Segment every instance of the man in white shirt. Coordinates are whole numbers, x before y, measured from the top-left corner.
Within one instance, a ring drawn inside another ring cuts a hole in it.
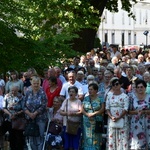
[[[72,71],[68,73],[68,82],[63,84],[62,88],[60,92],[60,96],[64,97],[65,98],[69,98],[68,89],[70,86],[76,86],[78,89],[78,98],[81,100],[83,100],[83,93],[82,84],[77,81],[76,80],[76,75],[75,71]]]

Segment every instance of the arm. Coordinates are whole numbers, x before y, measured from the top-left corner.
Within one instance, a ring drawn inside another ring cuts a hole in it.
[[[67,100],[64,100],[60,109],[60,114],[63,116],[67,116],[69,114],[65,111]]]
[[[63,116],[67,116],[68,114],[68,113],[62,110],[60,110],[60,114]]]
[[[137,115],[138,113],[138,111],[136,110],[130,110],[129,109],[128,114],[133,115]]]
[[[115,120],[116,121],[122,118],[128,113],[129,105],[129,97],[126,95],[124,99],[124,109],[120,115],[121,116],[116,117]]]
[[[6,109],[3,109],[4,113],[8,114],[11,119],[12,114]]]
[[[84,109],[84,105],[82,104],[81,110],[83,115],[87,116],[88,118],[88,114]]]
[[[81,101],[85,98],[84,97],[83,95],[78,95],[78,97]]]
[[[111,120],[113,117],[109,109],[107,110],[106,110],[108,115],[110,118]]]
[[[47,102],[47,98],[45,93],[42,89],[42,92],[41,90],[39,94],[41,99],[39,100],[41,101],[39,105],[38,107],[37,105],[37,109],[32,113],[37,116],[37,115],[42,114],[45,110],[46,112]]]
[[[143,113],[147,115],[150,115],[150,110],[142,110]]]
[[[105,109],[105,104],[103,102],[102,105],[101,109],[99,109],[99,110],[94,112],[94,115],[103,114]]]
[[[125,117],[123,116],[128,113],[127,112],[126,110],[122,110],[124,111],[119,115],[121,116],[117,117],[112,116],[111,112],[109,111],[111,110],[107,110],[107,113],[110,118],[111,119],[115,122],[123,117]]]

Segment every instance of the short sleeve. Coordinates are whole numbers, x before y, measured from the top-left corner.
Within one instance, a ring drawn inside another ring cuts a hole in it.
[[[66,110],[66,106],[67,100],[68,99],[64,100],[60,109],[60,110],[65,111]]]

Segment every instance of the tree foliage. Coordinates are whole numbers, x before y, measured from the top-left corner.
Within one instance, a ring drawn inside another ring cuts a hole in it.
[[[1,67],[1,71],[5,71],[14,68],[18,69],[23,70],[31,66],[39,69],[51,65],[56,65],[56,63],[61,63],[60,60],[78,55],[78,51],[86,51],[93,47],[95,35],[100,23],[100,18],[105,7],[111,11],[118,12],[118,0],[53,0],[6,0],[4,1],[0,1],[0,12],[1,10],[0,19],[0,53],[2,57],[0,61],[3,67]],[[123,9],[129,12],[129,15],[132,15],[131,8],[131,3],[137,0],[121,0]],[[23,37],[16,37],[15,30],[23,34]]]

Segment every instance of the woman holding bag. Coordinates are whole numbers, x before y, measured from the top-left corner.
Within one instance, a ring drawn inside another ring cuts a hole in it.
[[[112,93],[110,94],[108,94],[106,101],[106,109],[108,116],[108,125],[107,132],[108,136],[107,140],[107,146],[108,150],[129,150],[128,144],[129,134],[129,124],[127,115],[129,104],[129,99],[127,95],[121,91],[121,84],[118,78],[117,77],[113,77],[110,82],[110,83],[112,87]]]
[[[70,120],[74,122],[74,124],[82,122],[81,121],[81,101],[77,98],[78,88],[74,86],[70,86],[68,90],[69,95],[69,99],[64,100],[63,104],[62,102],[62,107],[60,109],[60,113],[63,117],[63,130],[64,146],[64,150],[70,150],[70,149],[74,150],[78,150],[79,148],[80,139],[81,133],[81,129],[79,125],[77,128],[77,133],[73,135],[72,133],[69,133],[69,127],[67,130],[68,125],[67,124],[68,120]],[[71,130],[71,127],[70,128]]]
[[[24,142],[23,129],[21,130],[13,127],[13,123],[15,119],[23,118],[24,116],[22,105],[23,103],[23,95],[18,92],[19,90],[18,86],[13,85],[10,89],[10,91],[9,93],[5,95],[4,100],[4,107],[3,109],[5,117],[5,120],[2,127],[4,135],[8,130],[9,134],[10,146],[11,150],[23,150],[24,146]],[[15,124],[19,127],[20,127],[20,123],[19,125]]]
[[[93,82],[94,83],[90,83],[88,87],[89,92],[89,96],[86,96],[83,101],[82,109],[83,115],[83,150],[100,150],[101,148],[101,136],[100,132],[103,132],[101,131],[97,131],[101,128],[103,128],[102,124],[103,120],[102,115],[104,112],[104,101],[102,97],[100,98],[97,93],[98,93],[98,84]],[[96,126],[96,122],[98,122],[99,127],[97,129]]]
[[[52,110],[51,108],[50,113],[51,120],[50,124],[48,128],[49,128],[48,133],[46,137],[48,148],[48,150],[52,150],[52,148],[60,148],[58,149],[63,150],[63,142],[61,132],[62,134],[63,121],[63,117],[64,116],[60,115],[60,109],[62,102],[62,101],[61,97],[55,96],[54,98]]]
[[[39,131],[39,135],[37,135],[29,136],[29,140],[30,144],[32,150],[42,150],[44,140],[44,136],[45,128],[47,120],[47,110],[46,108],[47,104],[47,100],[46,95],[43,89],[43,88],[40,87],[41,81],[41,79],[37,76],[33,76],[31,79],[31,87],[27,89],[24,100],[24,111],[29,122],[30,120],[35,122],[34,123],[38,126]],[[36,133],[38,132],[37,130]]]

